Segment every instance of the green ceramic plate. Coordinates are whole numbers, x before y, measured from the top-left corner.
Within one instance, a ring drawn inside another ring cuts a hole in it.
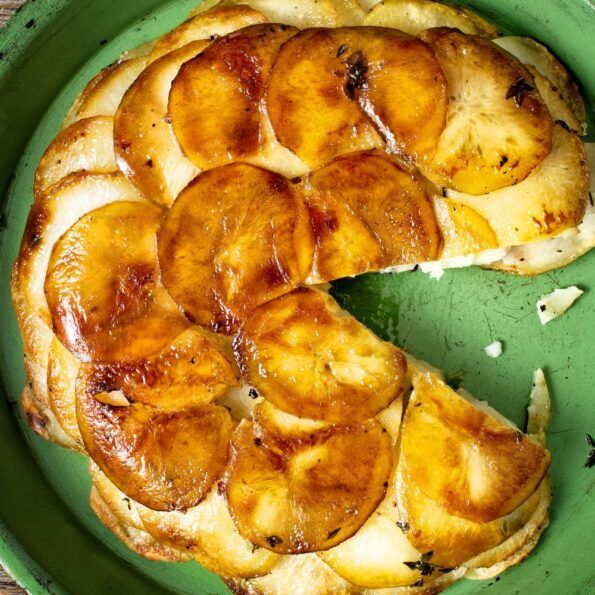
[[[126,49],[158,36],[182,20],[196,0],[46,0],[42,3],[31,0],[0,35],[0,187],[5,189],[0,227],[0,562],[32,593],[225,593],[223,583],[195,563],[177,564],[150,563],[129,552],[98,523],[86,502],[90,486],[83,458],[35,438],[22,424],[16,403],[24,381],[20,340],[9,297],[9,272],[32,200],[32,179],[39,157],[57,130],[67,108],[88,79]],[[595,470],[583,467],[588,453],[584,434],[595,431],[595,387],[594,378],[595,296],[595,251],[565,269],[530,280],[477,269],[447,272],[438,283],[419,272],[393,276],[372,275],[336,284],[335,294],[343,304],[377,332],[448,372],[464,371],[463,385],[522,425],[533,369],[544,366],[551,384],[555,414],[550,434],[554,496],[550,525],[533,556],[497,581],[480,583],[463,581],[448,592],[459,595],[488,591],[492,595],[517,593],[570,594],[595,593]],[[465,2],[498,23],[504,31],[530,35],[546,43],[572,67],[584,86],[593,113],[595,94],[595,5],[589,0],[479,0]],[[576,284],[588,290],[567,315],[542,328],[534,310],[537,298],[556,287]],[[486,357],[482,348],[497,338],[505,343],[504,355],[496,361]]]

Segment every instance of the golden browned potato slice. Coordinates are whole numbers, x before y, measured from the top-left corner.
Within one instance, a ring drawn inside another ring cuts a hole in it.
[[[199,170],[184,156],[175,137],[168,112],[169,95],[172,83],[182,65],[200,53],[211,42],[205,41],[194,41],[176,51],[171,52],[147,67],[125,94],[115,118],[114,135],[114,145],[119,167],[125,174],[143,193],[147,198],[166,205],[171,205],[180,191],[197,175]]]
[[[231,363],[220,353],[216,342],[203,331],[192,329],[184,333],[155,356],[131,362],[108,364],[83,364],[77,382],[77,416],[84,443],[90,455],[108,477],[128,496],[148,507],[157,510],[184,510],[197,505],[205,497],[227,461],[228,442],[234,425],[227,409],[210,403],[237,382]]]
[[[449,102],[446,127],[436,144],[434,155],[419,164],[422,170],[430,179],[443,186],[471,194],[480,194],[522,181],[550,152],[552,145],[552,121],[545,104],[535,87],[532,75],[513,57],[488,40],[475,36],[465,35],[453,29],[439,28],[425,31],[421,37],[430,44],[447,79]]]
[[[464,33],[492,38],[496,37],[498,33],[496,28],[473,12],[461,7],[445,4],[431,0],[384,0],[373,7],[364,19],[365,25],[370,25],[394,28],[416,36],[423,30],[436,27],[446,27],[455,28]]]
[[[98,116],[80,120],[59,133],[49,146],[39,164],[35,174],[34,195],[38,197],[51,186],[72,173],[83,171],[102,173],[118,171],[112,146],[113,130],[113,121],[112,117]]]
[[[56,335],[71,352],[83,361],[116,361],[133,358],[153,353],[187,326],[187,322],[178,307],[167,294],[160,283],[156,249],[156,232],[163,219],[163,210],[149,202],[120,201],[103,207],[85,215],[62,236],[53,249],[45,285],[45,291]]]
[[[422,374],[414,379],[414,388],[403,422],[399,469],[401,486],[410,500],[422,496],[430,502],[452,515],[479,523],[486,523],[509,513],[517,508],[533,494],[548,469],[550,457],[546,450],[512,426],[487,414],[457,394],[432,374]]]
[[[280,141],[313,167],[323,164],[340,154],[384,146],[382,136],[392,150],[412,159],[431,150],[443,129],[446,106],[446,84],[437,62],[428,47],[422,42],[401,32],[385,28],[361,27],[357,28],[317,29],[303,31],[284,44],[271,74],[267,96],[267,107],[273,127]]]
[[[328,165],[313,173],[308,181],[309,194],[308,203],[315,240],[313,268],[308,282],[321,282],[397,265],[434,260],[438,258],[441,242],[440,233],[430,199],[424,185],[381,152],[373,151],[347,155],[336,159]]]
[[[290,291],[303,283],[311,264],[312,242],[309,220],[301,195],[289,181],[277,174],[246,164],[237,163],[203,172],[180,195],[169,212],[158,236],[159,258],[164,282],[168,291],[194,321],[219,332],[230,333],[256,307]]]
[[[586,119],[584,102],[577,83],[574,77],[567,69],[545,46],[530,38],[514,36],[507,36],[496,39],[495,43],[513,55],[526,65],[530,65],[549,80],[563,101],[570,107],[579,123],[583,125]]]
[[[485,250],[498,248],[500,244],[495,233],[487,221],[471,208],[463,204],[452,201],[448,199],[434,196],[434,209],[439,225],[443,241],[443,245],[440,255],[442,259],[458,257],[471,254],[476,254]]]
[[[216,38],[251,25],[268,22],[266,17],[261,13],[249,7],[244,2],[237,6],[220,6],[193,16],[164,36],[157,41],[149,57],[149,63],[161,58],[166,54],[179,49],[192,42],[200,40],[207,40],[212,41]]]
[[[407,367],[404,355],[394,346],[379,339],[370,331],[341,309],[331,296],[313,289],[299,289],[294,292],[258,308],[242,327],[235,341],[236,348],[241,367],[249,383],[258,389],[259,393],[278,408],[299,417],[318,419],[336,423],[348,423],[371,418],[401,394],[405,384]]]
[[[245,160],[260,152],[264,145],[262,118],[260,104],[271,67],[281,44],[296,33],[297,29],[284,25],[253,25],[215,41],[201,54],[183,66],[173,83],[170,96],[169,108],[176,136],[186,156],[202,170],[236,160]]]
[[[242,421],[232,437],[229,462],[224,479],[227,501],[233,518],[241,534],[255,544],[275,552],[297,554],[327,549],[343,541],[355,533],[372,513],[384,496],[392,463],[391,440],[380,424],[372,420],[348,426],[331,425],[295,418],[265,405],[258,408],[253,422]]]
[[[80,119],[98,116],[105,116],[114,117],[121,101],[126,91],[146,66],[147,61],[146,56],[122,61],[108,67],[98,74],[87,86],[77,100],[67,116],[63,125],[67,126]]]

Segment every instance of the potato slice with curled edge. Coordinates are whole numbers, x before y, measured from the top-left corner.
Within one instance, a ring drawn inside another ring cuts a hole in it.
[[[35,174],[34,195],[39,198],[42,192],[69,175],[76,172],[85,171],[100,173],[105,173],[118,171],[112,146],[113,130],[113,118],[105,116],[97,116],[80,120],[61,131],[51,143],[40,161]]]
[[[267,24],[247,27],[215,41],[201,54],[183,66],[173,83],[170,95],[169,108],[175,133],[182,149],[188,158],[200,168],[205,169],[233,161],[253,158],[265,148],[263,115],[260,104],[271,67],[281,44],[296,33],[297,29],[285,25]]]
[[[423,173],[437,184],[472,194],[480,194],[520,182],[549,155],[552,145],[552,121],[544,102],[536,89],[532,75],[521,63],[490,41],[476,36],[465,35],[453,29],[435,28],[424,32],[420,37],[432,47],[447,80],[449,101],[446,127],[437,140],[434,153],[418,163]]]
[[[448,27],[455,28],[466,34],[478,35],[490,38],[497,37],[498,33],[496,28],[473,12],[462,7],[449,5],[431,0],[384,0],[373,7],[363,20],[366,25],[370,25],[394,28],[413,35],[417,35],[423,30],[435,27]]]
[[[377,421],[372,420],[347,426],[333,425],[296,418],[283,413],[264,403],[256,410],[254,422],[242,421],[232,437],[229,463],[223,480],[230,512],[241,534],[252,542],[277,553],[298,554],[327,549],[343,541],[355,533],[375,509],[384,496],[392,463],[391,438]]]
[[[432,150],[445,124],[446,102],[446,83],[436,60],[426,44],[402,32],[381,27],[360,27],[356,28],[312,29],[301,32],[283,45],[270,76],[266,101],[269,115],[278,140],[312,167],[320,166],[339,154],[385,146],[383,136],[391,150],[413,159]]]
[[[216,38],[251,25],[268,22],[266,18],[262,13],[243,4],[238,6],[218,6],[202,13],[192,16],[170,32],[158,39],[149,57],[149,63],[153,62],[167,54],[179,49],[188,44],[200,40],[207,40],[211,42]]]
[[[308,215],[301,194],[288,180],[275,173],[246,164],[235,163],[202,173],[182,192],[169,212],[158,236],[159,259],[164,283],[168,291],[192,320],[206,327],[229,334],[259,305],[287,293],[303,283],[311,264],[313,245]]]
[[[163,209],[148,202],[121,201],[107,205],[85,215],[66,232],[54,246],[45,283],[45,291],[56,335],[71,352],[83,361],[117,361],[131,359],[152,353],[181,332],[188,324],[179,308],[166,293],[160,282],[157,263],[156,232],[163,219]]]
[[[441,241],[440,233],[429,195],[422,183],[380,151],[356,153],[340,157],[312,174],[306,186],[310,191],[307,200],[315,241],[314,261],[308,283],[321,282],[397,265],[435,260],[439,257]]]
[[[163,57],[147,67],[125,94],[117,113],[114,124],[114,144],[118,165],[123,172],[143,193],[147,198],[166,205],[171,205],[180,191],[197,175],[199,170],[184,156],[175,137],[168,112],[169,95],[172,83],[182,64],[196,56],[209,45],[210,41],[195,41]]]
[[[249,383],[257,388],[260,395],[282,410],[300,417],[318,419],[336,423],[349,423],[371,418],[400,395],[406,382],[407,368],[405,357],[396,347],[379,339],[370,331],[341,309],[331,296],[316,290],[303,288],[259,307],[242,327],[235,341],[236,352],[242,369]]]
[[[412,497],[419,492],[430,502],[452,515],[478,523],[487,523],[508,514],[517,508],[533,494],[547,471],[550,460],[550,454],[532,439],[524,435],[513,426],[489,415],[460,396],[431,373],[414,375],[413,390],[403,422],[399,464],[399,480],[404,491]],[[411,523],[415,528],[415,519],[411,519]]]

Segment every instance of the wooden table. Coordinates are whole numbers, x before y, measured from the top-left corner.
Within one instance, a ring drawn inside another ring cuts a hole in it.
[[[25,0],[0,0],[0,28],[19,7]],[[11,595],[22,594],[25,592],[18,587],[14,581],[4,573],[0,566],[0,594],[5,595]]]

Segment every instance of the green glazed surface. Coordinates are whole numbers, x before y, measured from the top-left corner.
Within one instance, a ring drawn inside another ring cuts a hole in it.
[[[9,275],[32,199],[32,181],[37,161],[56,132],[70,103],[93,74],[116,58],[122,51],[158,36],[182,20],[196,0],[43,0],[31,0],[0,35],[0,186],[2,190],[0,233],[0,561],[31,593],[226,593],[222,581],[195,563],[171,564],[147,562],[131,552],[100,525],[87,504],[90,486],[84,458],[42,441],[24,427],[16,404],[24,382],[21,343],[9,296]],[[555,417],[548,438],[553,457],[552,474],[554,495],[550,525],[532,556],[494,582],[462,581],[447,592],[457,595],[487,592],[493,595],[526,594],[595,594],[595,469],[585,469],[587,432],[595,434],[595,292],[595,251],[563,270],[528,279],[473,268],[447,272],[439,282],[419,272],[399,275],[370,275],[337,283],[334,292],[341,303],[378,333],[449,373],[464,371],[463,386],[519,424],[523,423],[533,369],[544,367],[551,387]],[[507,32],[530,35],[546,43],[573,69],[586,91],[592,120],[595,103],[595,5],[589,0],[471,0],[463,3],[478,10]],[[536,316],[535,301],[555,287],[577,284],[587,292],[564,317],[542,328]],[[488,359],[482,349],[496,339],[504,341],[504,354],[497,360]]]

